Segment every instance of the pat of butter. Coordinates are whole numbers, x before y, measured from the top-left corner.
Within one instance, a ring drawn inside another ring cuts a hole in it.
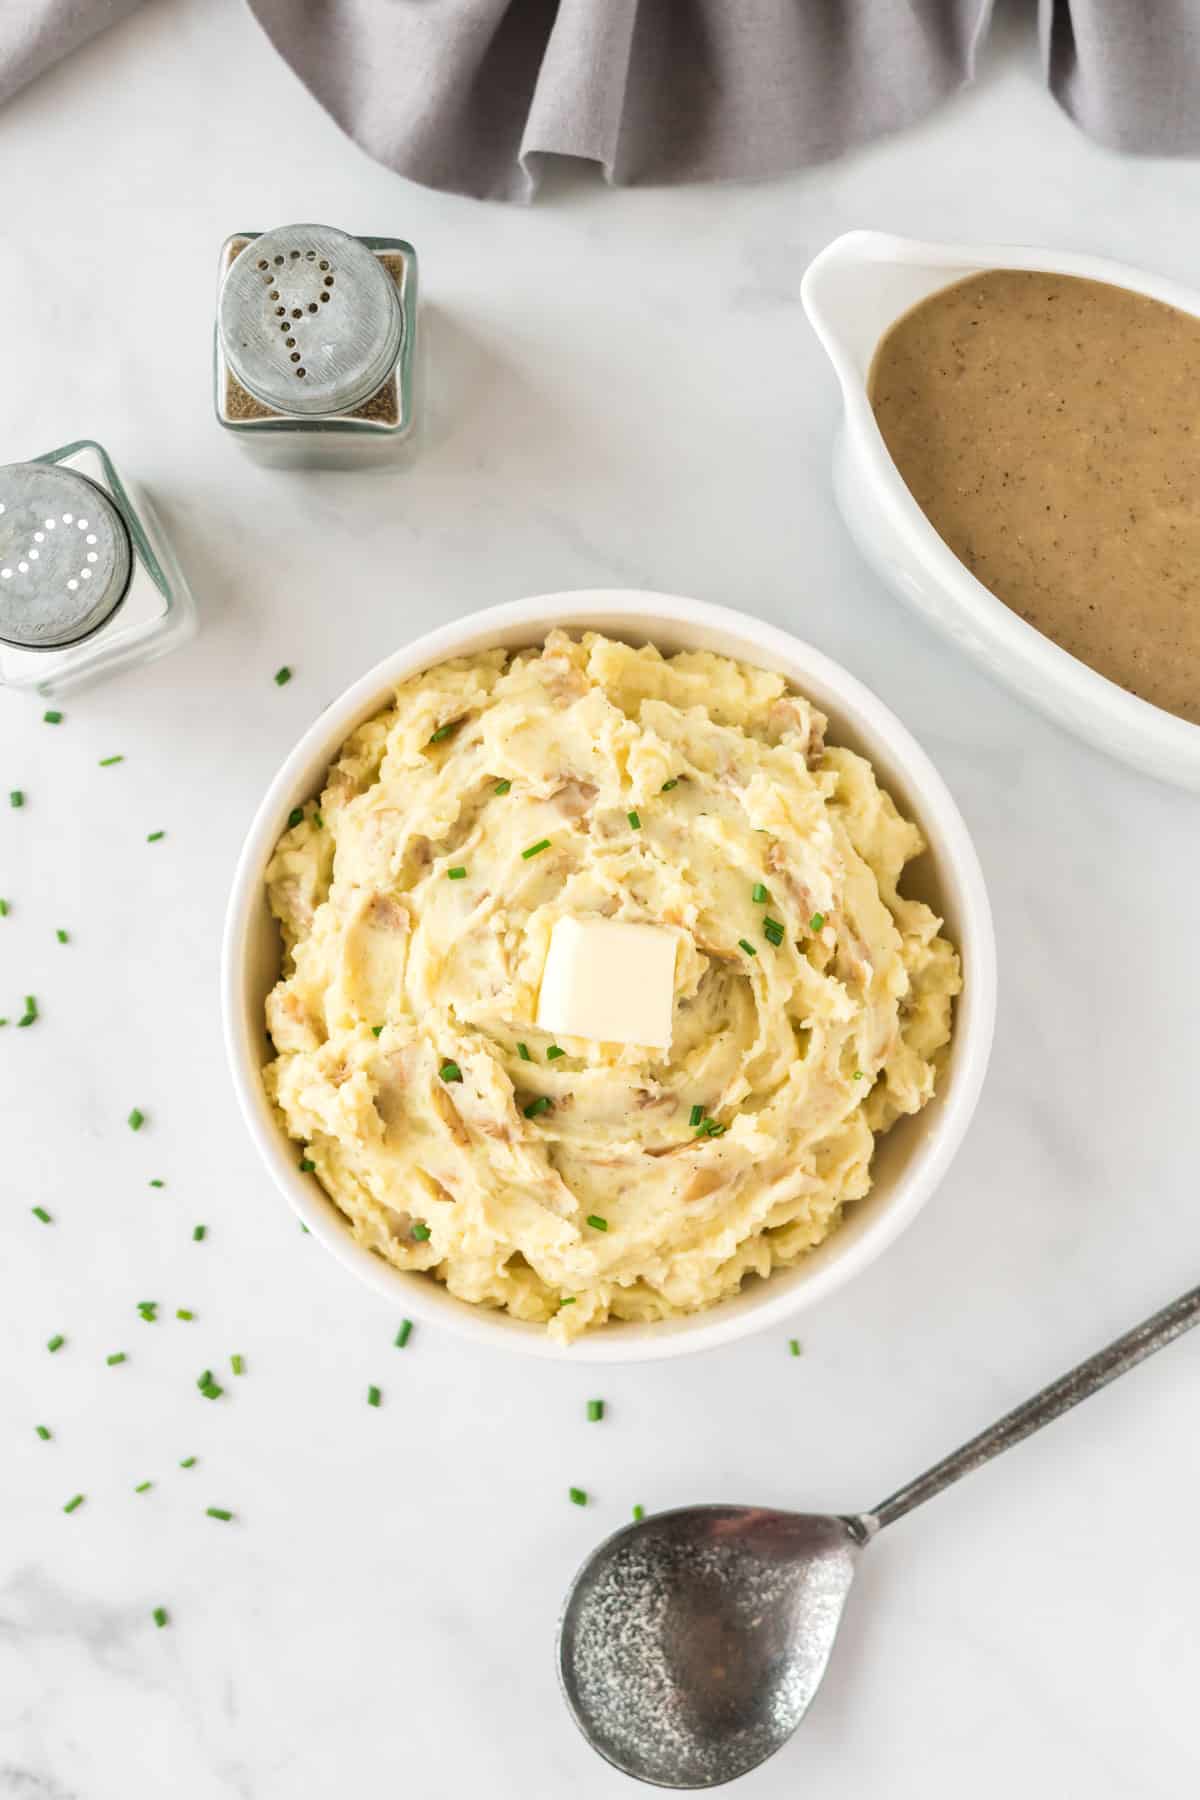
[[[540,988],[536,1021],[539,1027],[558,1034],[668,1049],[671,1043],[676,934],[659,926],[614,920],[563,917],[553,927]]]

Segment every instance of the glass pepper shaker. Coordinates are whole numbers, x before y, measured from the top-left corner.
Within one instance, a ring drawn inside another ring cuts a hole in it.
[[[352,236],[325,225],[294,225],[262,233],[235,233],[222,247],[215,347],[215,407],[218,421],[264,462],[287,466],[340,466],[393,460],[413,426],[418,261],[412,246],[400,239]]]
[[[143,494],[122,480],[104,448],[93,440],[80,440],[30,461],[0,466],[0,684],[55,694],[121,667],[155,658],[189,637],[195,628],[194,603],[172,552]]]

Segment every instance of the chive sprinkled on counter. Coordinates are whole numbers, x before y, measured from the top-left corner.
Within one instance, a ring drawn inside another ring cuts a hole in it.
[[[527,860],[549,848],[551,840],[544,838],[522,850],[521,855],[523,860]]]
[[[540,1096],[524,1108],[524,1117],[531,1119],[538,1117],[551,1109],[552,1102],[548,1096]]]
[[[752,901],[757,904],[767,903],[770,897],[767,888],[761,883],[755,883],[752,889]]]
[[[748,956],[755,957],[757,954],[757,950],[747,939],[742,938],[737,941],[739,946]]]
[[[447,870],[448,879],[455,881],[465,879],[467,875],[467,870],[465,866],[458,865]]]
[[[567,1054],[563,1048],[556,1044],[547,1048],[546,1053],[546,1060],[551,1061],[559,1059],[563,1057]]]
[[[635,1504],[632,1509],[632,1517],[635,1522],[641,1522],[645,1517],[645,1509],[643,1505],[639,1504]]]
[[[439,1070],[440,1079],[446,1083],[460,1083],[464,1080],[459,1066],[454,1060],[446,1060]]]
[[[413,1328],[411,1319],[404,1319],[401,1323],[394,1340],[394,1347],[403,1348],[408,1344]]]
[[[168,1624],[169,1616],[166,1608],[159,1606],[153,1609],[152,1615],[156,1628],[163,1628]]]
[[[302,807],[294,807],[288,816],[287,823],[288,828],[292,829],[302,823],[304,818],[304,812]]]
[[[236,1376],[242,1376],[245,1371],[244,1357],[239,1353],[232,1353],[230,1359],[232,1373]]]
[[[111,1367],[121,1365],[128,1359],[124,1351],[109,1354],[106,1358],[106,1365]]]
[[[785,929],[782,923],[769,916],[764,918],[763,925],[763,934],[771,944],[777,947],[782,944],[785,934]]]
[[[799,1339],[793,1338],[789,1340],[789,1353],[794,1357],[798,1357],[802,1354]]]
[[[125,760],[123,754],[116,754],[99,760],[98,766],[103,767],[113,766],[122,762]]]
[[[197,1458],[193,1455],[180,1460],[179,1467],[182,1469],[189,1469],[196,1465]]]
[[[9,797],[11,807],[18,809],[24,806],[25,802],[25,796],[23,790],[12,790]]]
[[[63,1346],[66,1341],[62,1334],[56,1334],[47,1342],[47,1348],[50,1353],[55,1353]]]
[[[369,1406],[377,1408],[381,1405],[381,1391],[378,1386],[372,1385],[368,1387],[367,1396],[367,1402]]]
[[[84,1494],[80,1493],[71,1498],[63,1507],[64,1513],[71,1513],[84,1503],[85,1498]]]
[[[67,944],[69,941],[69,936],[67,931],[61,928],[57,928],[55,933],[57,941],[61,944]]]
[[[599,1422],[604,1418],[605,1402],[600,1399],[592,1399],[587,1402],[586,1413],[588,1422]]]
[[[38,1005],[35,997],[28,994],[25,998],[25,1009],[23,1015],[17,1022],[18,1029],[28,1027],[38,1020],[39,1016]]]
[[[44,712],[43,717],[44,722],[53,725],[60,724],[63,720],[64,716],[61,711],[52,709]]]
[[[134,1489],[134,1493],[142,1493],[150,1490],[153,1486],[153,1481],[147,1480],[136,1485]]]
[[[573,1486],[568,1489],[568,1493],[571,1503],[577,1506],[586,1506],[588,1502],[588,1496],[585,1490]]]
[[[532,1057],[527,1045],[523,1042],[517,1042],[517,1049],[520,1059],[524,1061],[531,1061]]]
[[[632,810],[627,813],[627,819],[630,826],[635,831],[641,829],[641,822],[639,813],[636,810]]]
[[[200,1242],[204,1240],[206,1236],[206,1225],[199,1223],[194,1226],[192,1234],[192,1241],[196,1242]]]
[[[216,1507],[208,1507],[206,1510],[206,1516],[224,1522],[230,1522],[233,1518],[233,1512],[227,1509]]]
[[[586,1224],[593,1229],[598,1231],[607,1232],[608,1228],[608,1221],[601,1216],[593,1214],[587,1216]]]
[[[660,792],[668,792],[678,786],[678,778],[671,777],[662,784]]]
[[[39,1205],[36,1205],[31,1208],[32,1214],[42,1222],[48,1224],[52,1222],[52,1217],[46,1209]]]
[[[186,1322],[190,1322],[194,1320],[194,1311],[184,1308],[178,1308],[175,1315],[177,1319]]]
[[[411,1227],[411,1235],[417,1242],[424,1242],[429,1240],[431,1236],[430,1226],[421,1221],[415,1221]]]
[[[140,1130],[145,1121],[145,1116],[141,1110],[135,1107],[128,1116],[127,1122],[130,1128],[135,1132]]]
[[[166,834],[165,831],[160,829],[148,834],[146,841],[150,843],[156,842],[164,838]]]
[[[144,1322],[157,1322],[157,1301],[144,1301],[137,1304],[137,1311]]]
[[[166,1185],[164,1180],[160,1178],[151,1178],[148,1184],[151,1188],[162,1189]]]
[[[698,1104],[694,1104],[690,1110],[689,1123],[693,1129],[700,1125],[704,1117],[704,1109],[702,1105]]]
[[[9,912],[9,904],[6,899],[0,898],[0,917],[7,917]]]
[[[503,796],[509,793],[512,787],[512,782],[508,779],[502,779],[495,784],[493,791],[496,796]]]
[[[281,687],[289,682],[292,678],[292,672],[291,668],[285,665],[280,667],[275,673],[273,678],[276,685]]]
[[[50,1429],[43,1425],[39,1424],[34,1427],[37,1436],[43,1441],[49,1441],[52,1436]]]

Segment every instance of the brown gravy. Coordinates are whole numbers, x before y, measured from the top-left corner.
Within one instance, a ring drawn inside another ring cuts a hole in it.
[[[877,349],[868,386],[874,412],[890,454],[922,511],[955,554],[1009,608],[1095,670],[1134,694],[1200,725],[1200,319],[1117,286],[1041,272],[991,270],[931,295],[892,327]]]

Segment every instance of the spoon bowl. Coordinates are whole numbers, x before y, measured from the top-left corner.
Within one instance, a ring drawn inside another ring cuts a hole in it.
[[[701,1506],[663,1513],[623,1529],[599,1547],[578,1574],[567,1597],[559,1632],[559,1669],[563,1692],[577,1724],[601,1755],[624,1773],[651,1784],[685,1790],[716,1786],[754,1769],[785,1742],[803,1717],[824,1674],[861,1549],[871,1533],[865,1520],[734,1506]]]

